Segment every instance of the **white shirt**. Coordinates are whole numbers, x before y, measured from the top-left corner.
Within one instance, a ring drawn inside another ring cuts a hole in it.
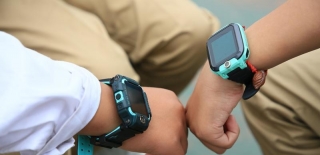
[[[16,38],[6,33],[0,32],[0,153],[13,152],[20,152],[24,155],[33,155],[37,154],[42,155],[55,155],[62,154],[74,145],[73,135],[80,131],[93,117],[99,105],[101,89],[98,79],[95,76],[85,69],[70,63],[59,61],[55,61],[32,50],[24,47]]]

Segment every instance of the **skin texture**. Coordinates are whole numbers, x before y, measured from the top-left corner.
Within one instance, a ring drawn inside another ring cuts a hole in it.
[[[247,37],[251,54],[249,60],[257,69],[262,70],[269,69],[283,62],[307,52],[311,51],[320,47],[320,20],[319,16],[320,12],[320,2],[316,0],[300,1],[302,0],[292,0],[287,2],[260,20],[255,23],[246,30]],[[190,129],[204,145],[213,151],[219,154],[223,153],[233,145],[239,136],[239,127],[235,119],[231,114],[232,111],[241,99],[243,92],[243,86],[229,80],[224,80],[220,77],[212,73],[207,62],[202,69],[194,91],[191,96],[187,104],[186,115],[188,125]]]
[[[187,147],[187,131],[185,113],[185,109],[175,94],[171,91],[159,88],[143,87],[143,89],[147,95],[152,114],[152,118],[148,128],[144,133],[137,135],[123,142],[122,148],[129,151],[148,153],[154,155],[182,155],[186,153]],[[111,131],[119,125],[120,125],[121,121],[117,113],[115,104],[114,102],[112,89],[108,86],[101,84],[102,91],[101,92],[101,99],[99,107],[96,114],[86,127],[80,131],[80,134],[93,135],[99,135],[107,133]]]

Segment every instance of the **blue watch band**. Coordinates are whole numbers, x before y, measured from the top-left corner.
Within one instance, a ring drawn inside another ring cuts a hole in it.
[[[90,142],[90,140],[89,136],[82,135],[78,135],[78,155],[93,155],[93,146]]]

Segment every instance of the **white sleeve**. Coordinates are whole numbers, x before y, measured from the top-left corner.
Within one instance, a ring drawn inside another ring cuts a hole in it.
[[[99,81],[95,76],[85,69],[67,62],[55,61],[32,50],[26,48],[14,37],[6,33],[0,32],[0,154],[8,152],[20,152],[24,155],[31,155],[40,154],[53,155],[62,154],[74,145],[73,135],[80,131],[93,117],[97,110],[99,105],[101,89]]]

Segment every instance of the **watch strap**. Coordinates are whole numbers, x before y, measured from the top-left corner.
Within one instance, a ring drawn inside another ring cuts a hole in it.
[[[254,95],[259,91],[259,88],[257,89],[254,88],[252,83],[252,79],[254,75],[254,74],[249,67],[246,67],[242,69],[241,68],[237,68],[229,73],[228,74],[229,78],[228,79],[236,82],[239,83],[245,84],[246,87],[245,88],[242,98],[246,100],[247,99],[248,99]]]
[[[124,126],[120,126],[118,127],[109,133],[104,135],[98,136],[91,136],[90,140],[92,144],[108,148],[116,148],[122,145],[122,142],[130,138],[135,136],[135,134],[141,133],[143,133],[129,128],[127,128]]]
[[[247,66],[248,67],[242,68],[244,69],[238,68],[228,73],[229,78],[227,79],[234,81],[238,83],[242,83],[246,86],[242,97],[245,101],[246,100],[250,98],[256,94],[259,90],[261,86],[265,83],[266,76],[267,74],[267,70],[258,70],[248,61],[246,62]]]
[[[78,155],[93,155],[93,146],[90,142],[90,137],[85,135],[78,135],[78,151],[77,149]]]

